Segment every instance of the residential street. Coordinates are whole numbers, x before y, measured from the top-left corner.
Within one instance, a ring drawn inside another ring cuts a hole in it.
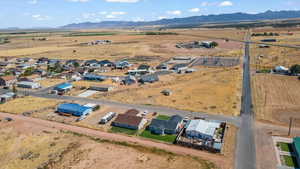
[[[236,165],[236,169],[255,169],[256,167],[256,151],[255,147],[254,126],[254,114],[252,110],[251,84],[250,77],[250,54],[249,52],[250,48],[250,44],[251,43],[247,42],[245,44],[245,50],[243,68],[244,69],[243,76],[243,88],[242,95],[241,118],[241,123],[240,128],[238,134],[238,138],[236,152],[236,160],[235,158]],[[249,35],[246,37],[246,41],[247,41],[251,39]]]

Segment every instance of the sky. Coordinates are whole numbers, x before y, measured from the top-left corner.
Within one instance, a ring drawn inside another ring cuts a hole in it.
[[[230,13],[236,12],[257,13],[269,10],[279,11],[280,10],[300,10],[300,0],[0,0],[0,28],[18,27],[21,28],[46,27],[57,27],[72,23],[110,21],[122,20],[127,21],[149,21],[167,18],[175,18],[213,14]]]

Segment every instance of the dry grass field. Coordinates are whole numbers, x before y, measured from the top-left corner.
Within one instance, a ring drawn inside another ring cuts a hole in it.
[[[58,84],[65,82],[67,80],[61,79],[44,79],[40,81],[39,82],[43,88],[45,88],[57,85]]]
[[[204,112],[216,114],[237,115],[239,114],[241,83],[241,70],[239,67],[231,68],[205,68],[197,67],[198,71],[192,74],[180,75],[172,75],[162,76],[160,82],[156,83],[133,87],[124,90],[120,90],[103,95],[97,95],[94,97],[99,98],[113,100],[129,103],[168,106],[174,108],[199,112]],[[174,93],[170,96],[163,96],[160,92],[166,89],[171,89]]]
[[[215,169],[214,164],[198,158],[173,154],[163,151],[156,151],[146,147],[140,146],[130,146],[127,144],[118,144],[114,142],[107,141],[95,140],[72,133],[62,132],[50,128],[46,128],[42,126],[37,127],[32,124],[24,122],[0,122],[0,163],[1,169],[31,169],[35,168],[48,169],[97,169],[101,168],[106,169],[121,169],[125,168],[136,169],[142,168],[149,169],[159,169],[163,168],[182,169],[188,168],[207,169]]]
[[[256,115],[257,119],[265,121],[279,124],[288,125],[290,117],[293,117],[295,121],[294,124],[299,126],[300,122],[300,92],[299,88],[300,82],[296,77],[284,76],[280,75],[262,74],[257,74],[252,78],[253,92],[253,97]]]
[[[274,68],[275,66],[282,65],[286,67],[290,67],[292,65],[298,63],[299,65],[300,61],[300,49],[272,46],[269,48],[261,48],[260,49],[258,45],[252,45],[251,49],[252,63],[254,65],[258,64],[257,68],[260,69],[269,68]],[[279,29],[270,29],[266,32],[272,32],[281,34],[279,35],[281,36],[269,37],[252,37],[253,42],[254,41],[259,41],[263,39],[272,38],[274,38],[278,40],[278,42],[274,42],[274,44],[284,45],[299,46],[300,46],[300,30],[292,31],[293,35],[287,35],[288,30],[284,29],[283,30]],[[264,32],[259,32],[262,33]]]
[[[233,29],[223,30],[200,30],[195,29],[191,30],[167,30],[167,31],[179,33],[176,35],[143,35],[136,31],[128,31],[124,30],[120,31],[114,30],[117,34],[102,36],[65,36],[70,33],[52,34],[47,34],[43,35],[48,39],[45,41],[32,40],[32,36],[42,36],[38,34],[29,34],[26,36],[23,35],[19,37],[16,34],[11,40],[10,38],[11,43],[0,46],[0,57],[31,57],[33,58],[44,57],[60,59],[80,59],[84,60],[91,59],[105,59],[116,60],[124,58],[132,58],[138,56],[151,56],[156,58],[152,61],[162,61],[174,56],[175,55],[211,56],[220,56],[222,55],[227,56],[233,53],[239,53],[240,51],[241,44],[234,42],[227,42],[220,40],[216,40],[219,44],[218,48],[209,50],[201,49],[188,50],[178,49],[174,46],[179,42],[183,42],[207,40],[215,40],[213,39],[203,38],[202,35],[207,35],[219,37],[222,36],[235,37],[239,39],[243,37],[244,34],[239,31]],[[86,45],[81,45],[81,43],[85,43],[97,40],[104,39],[112,40],[113,44],[88,46]],[[89,32],[104,32],[108,30],[89,30]],[[83,30],[80,32],[87,31],[88,30]],[[197,35],[201,35],[198,38]]]
[[[18,98],[1,105],[0,106],[0,111],[3,112],[18,114],[24,113],[25,112],[29,112],[38,111],[49,108],[54,107],[60,103],[60,101],[56,100],[47,99],[41,98],[30,97],[32,96],[28,97]]]

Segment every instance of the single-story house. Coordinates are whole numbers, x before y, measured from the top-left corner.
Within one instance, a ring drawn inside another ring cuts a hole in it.
[[[174,65],[171,69],[177,72],[179,72],[183,70],[188,69],[188,68],[187,64],[177,64],[175,65]]]
[[[21,77],[17,80],[21,81],[34,82],[36,82],[42,80],[42,77],[41,76],[37,74],[32,74],[34,75],[23,77]]]
[[[73,85],[69,83],[64,83],[59,85],[56,86],[56,88],[55,86],[53,90],[58,90],[56,91],[64,93],[70,91],[73,87]]]
[[[116,119],[112,122],[112,126],[114,126],[124,128],[135,130],[139,130],[142,129],[147,122],[147,120],[142,117],[140,117],[136,116],[138,112],[138,111],[133,109],[128,111],[124,114],[119,114]]]
[[[215,135],[218,128],[220,128],[221,123],[216,121],[197,120],[191,120],[187,126],[186,131],[186,136],[189,138],[198,139],[209,140],[213,140]]]
[[[294,149],[298,164],[300,165],[300,137],[295,137],[293,140],[293,149]]]
[[[103,61],[99,61],[98,64],[101,66],[105,66],[110,67],[114,66],[114,63],[108,60],[101,60]]]
[[[95,59],[91,60],[87,60],[84,64],[85,66],[89,66],[93,65],[98,64],[98,61]]]
[[[9,76],[4,76],[0,77],[0,86],[10,86],[17,82],[17,78],[15,76],[7,75]]]
[[[283,74],[288,73],[289,69],[283,66],[276,66],[274,70],[276,73],[285,73]]]
[[[9,93],[1,94],[0,97],[0,103],[4,103],[8,101],[13,99],[16,95],[16,94],[12,92],[7,92]]]
[[[148,74],[150,75],[145,75],[140,77],[139,82],[142,83],[153,83],[159,81],[159,79],[158,75],[154,74]]]
[[[107,77],[99,75],[89,74],[85,74],[87,75],[84,75],[83,79],[85,80],[94,81],[104,81],[108,78]]]
[[[40,88],[41,86],[39,83],[26,81],[20,81],[22,82],[17,82],[17,87],[21,88],[36,89]]]
[[[113,90],[114,88],[114,86],[110,85],[99,85],[97,86],[91,86],[90,85],[89,90],[93,90],[103,92],[108,92]]]
[[[169,66],[165,63],[163,63],[159,65],[156,67],[156,69],[161,70],[168,70],[169,68]]]
[[[261,40],[261,42],[277,42],[277,40],[275,39],[265,39]]]
[[[179,130],[182,123],[183,119],[182,117],[178,115],[174,115],[168,120],[153,119],[148,127],[148,130],[152,132],[151,133],[163,135],[166,134],[176,134]]]
[[[28,64],[21,64],[17,66],[17,68],[25,70],[26,69],[33,67],[36,67],[34,65]]]
[[[115,68],[118,69],[122,69],[129,68],[131,65],[126,61],[119,61],[115,63]]]
[[[148,72],[151,68],[152,67],[146,64],[142,64],[136,69],[141,70],[148,70]]]
[[[123,84],[126,85],[131,85],[137,83],[137,81],[135,77],[133,76],[126,76],[122,81]]]
[[[61,113],[70,114],[74,116],[83,116],[88,114],[92,112],[92,108],[88,107],[73,103],[63,103],[65,104],[60,104],[57,109],[57,112]]]

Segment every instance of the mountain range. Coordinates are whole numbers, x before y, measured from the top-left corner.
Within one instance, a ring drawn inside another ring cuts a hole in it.
[[[235,23],[240,22],[253,21],[270,20],[285,19],[300,18],[300,11],[266,11],[266,12],[254,14],[244,13],[239,12],[239,13],[224,14],[212,15],[207,15],[187,17],[183,18],[163,19],[155,21],[142,21],[138,22],[130,21],[104,21],[96,23],[94,22],[75,23],[63,26],[60,28],[69,29],[75,29],[98,28],[118,28],[141,27],[149,26],[172,27],[185,25],[189,25],[200,26],[205,24],[218,23],[228,23],[233,22]]]

